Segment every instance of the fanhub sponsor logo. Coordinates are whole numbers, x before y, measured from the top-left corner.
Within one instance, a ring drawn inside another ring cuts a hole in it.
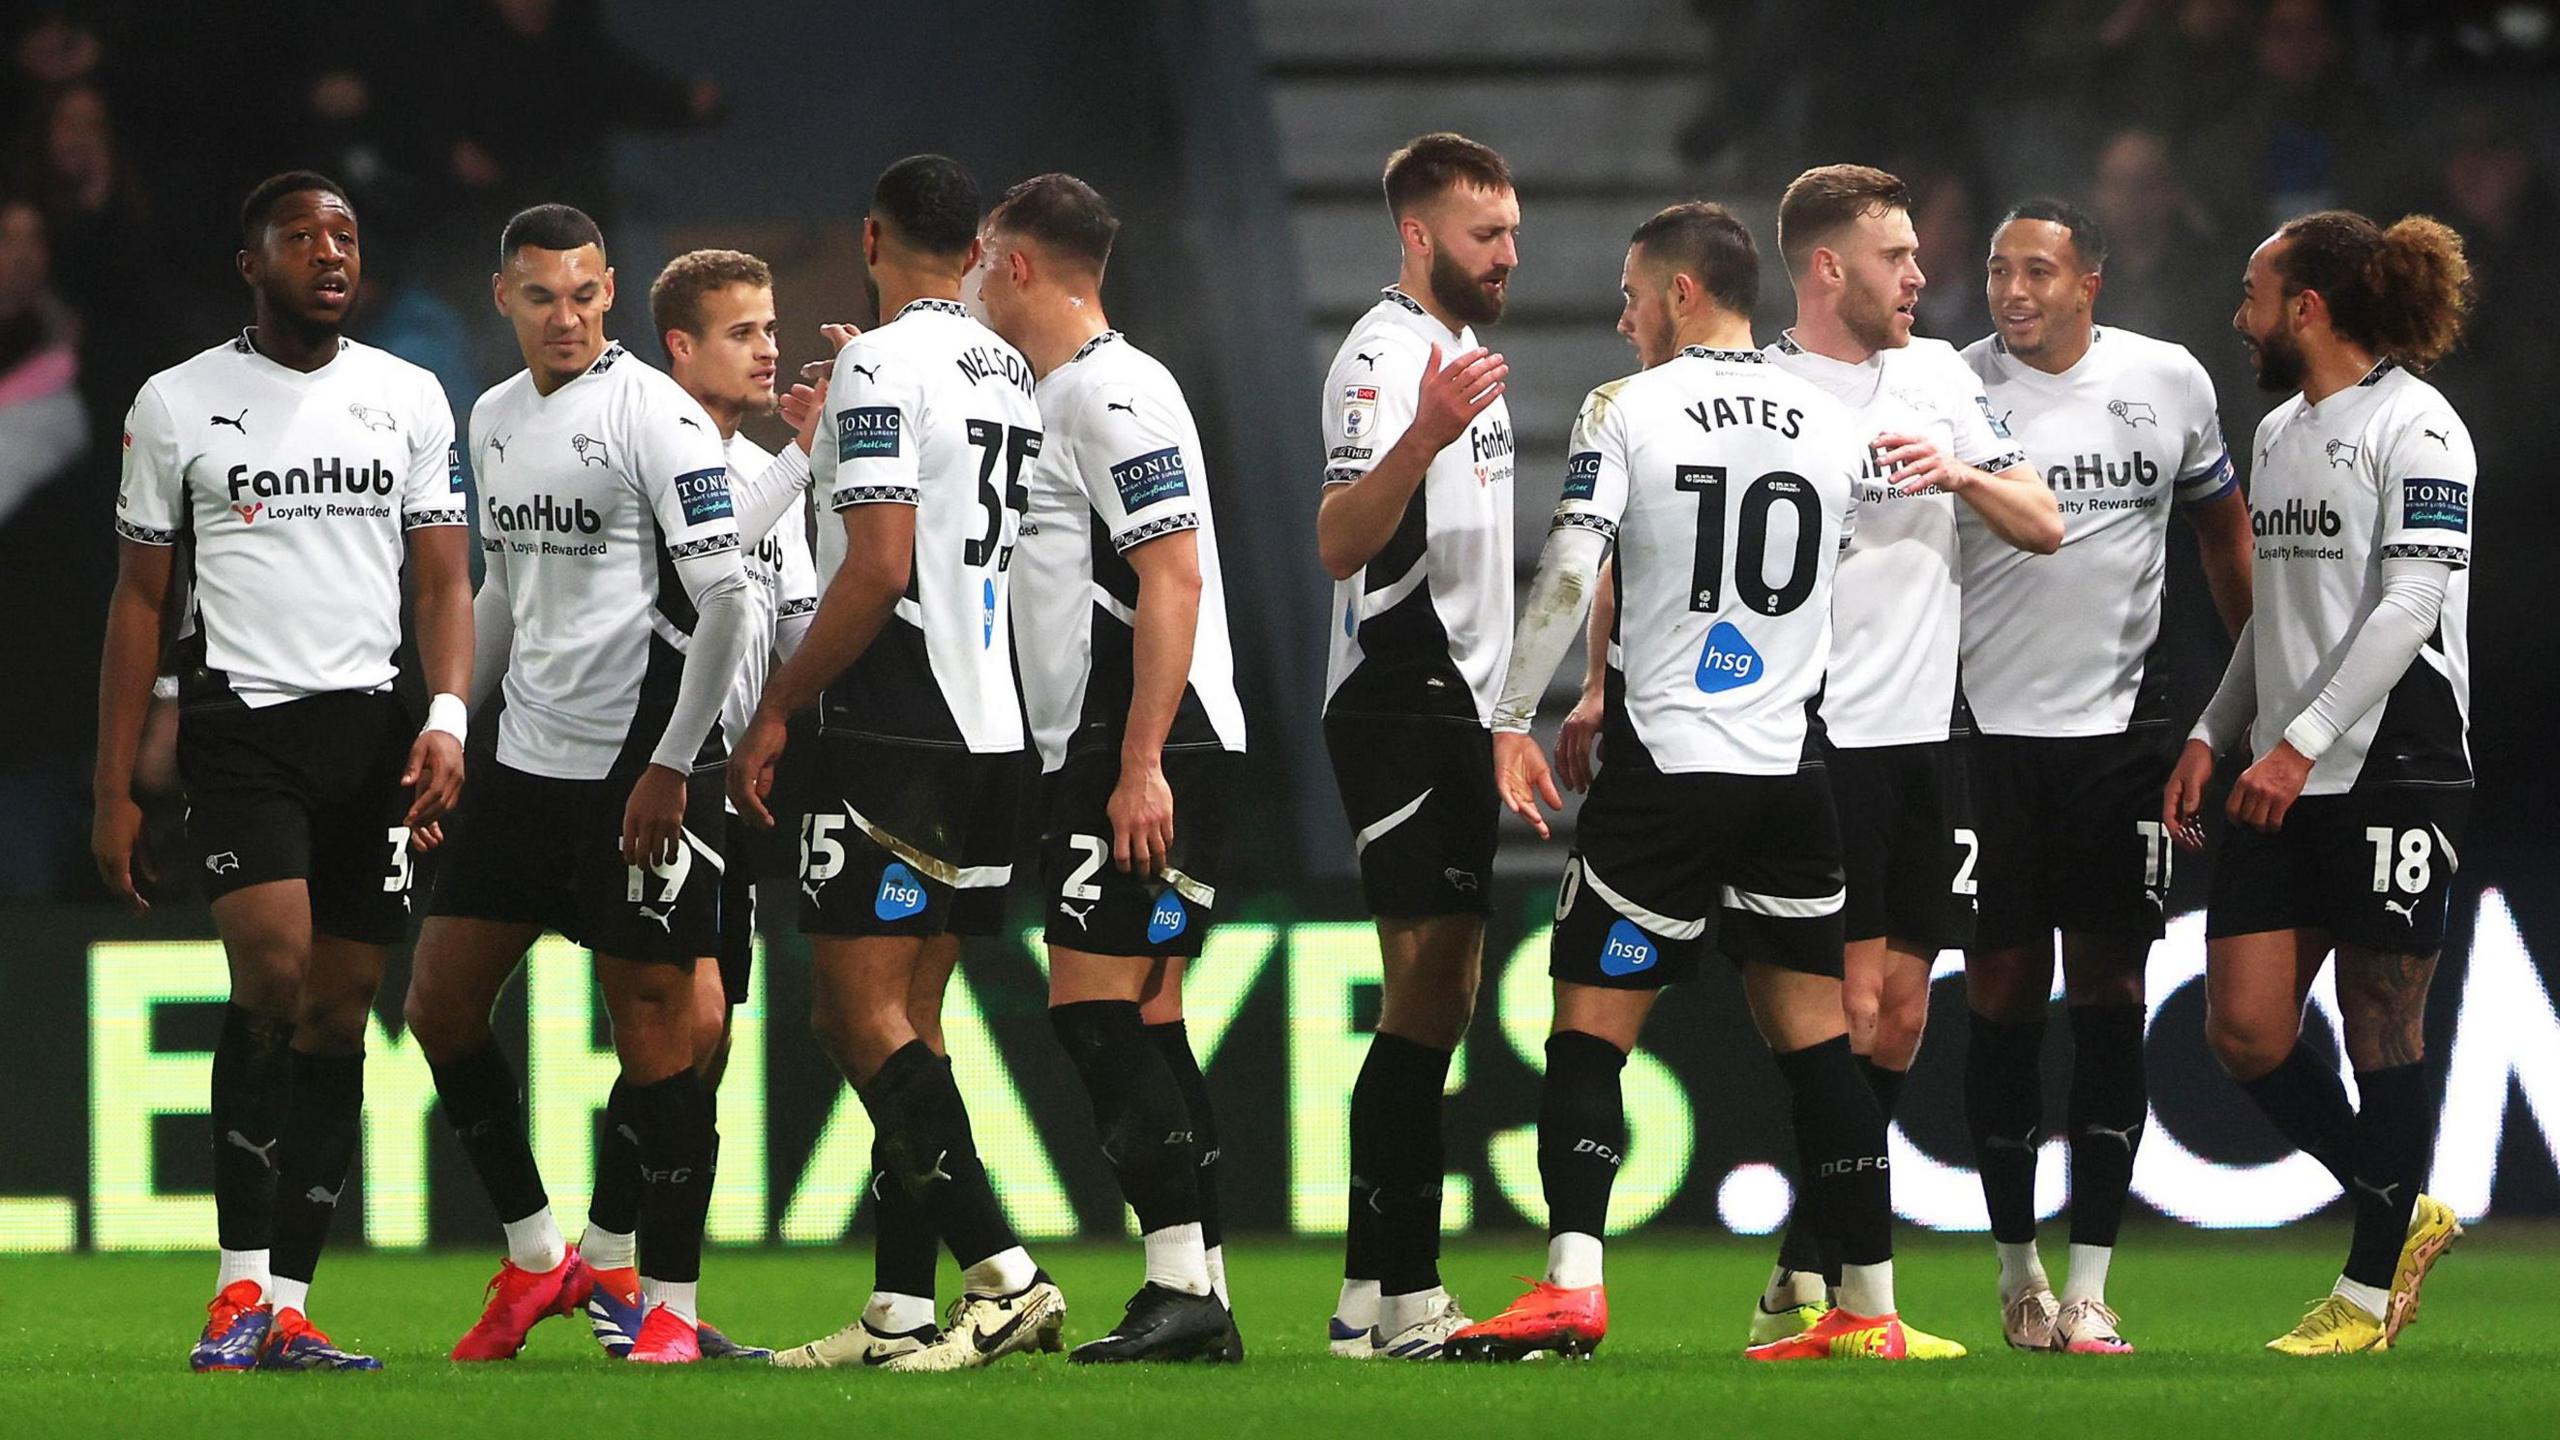
[[[2048,468],[2046,475],[2049,486],[2056,491],[2089,489],[2104,486],[2123,488],[2134,486],[2151,487],[2159,481],[2158,465],[2147,455],[2137,451],[2133,456],[2120,462],[2112,462],[2105,456],[2095,453],[2075,455],[2069,465],[2055,465]]]
[[[1469,437],[1473,461],[1479,463],[1492,459],[1511,455],[1514,450],[1513,436],[1505,422],[1498,419],[1487,424],[1470,427]]]
[[[2342,516],[2324,500],[2314,505],[2297,499],[2287,501],[2278,509],[2253,509],[2253,534],[2259,538],[2310,537],[2336,538],[2340,533],[2343,523]]]
[[[542,531],[564,534],[594,535],[601,531],[602,517],[577,497],[565,498],[542,495],[514,504],[492,502],[488,510],[495,527],[505,532]]]
[[[255,470],[244,464],[232,466],[227,477],[230,501],[236,506],[245,494],[267,499],[296,495],[336,494],[389,496],[396,485],[396,474],[377,459],[361,470],[353,463],[333,457],[315,458],[308,467],[296,466],[283,471]]]

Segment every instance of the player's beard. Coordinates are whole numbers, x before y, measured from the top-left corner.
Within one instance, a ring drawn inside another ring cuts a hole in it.
[[[1895,323],[1896,307],[1894,299],[1881,295],[1860,297],[1852,304],[1844,305],[1841,312],[1842,323],[1861,346],[1870,351],[1898,348],[1907,344],[1907,336],[1899,331]]]
[[[1471,273],[1444,249],[1434,253],[1428,283],[1434,299],[1444,311],[1465,326],[1487,325],[1500,321],[1505,305],[1505,291],[1489,289],[1485,282],[1508,273],[1498,268],[1480,276]]]
[[[2279,326],[2264,335],[2255,336],[2253,352],[2258,387],[2265,393],[2287,395],[2300,389],[2307,372],[2307,363],[2297,343]]]

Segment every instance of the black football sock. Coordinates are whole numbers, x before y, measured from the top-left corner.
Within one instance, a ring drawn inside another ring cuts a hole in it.
[[[593,1229],[620,1235],[634,1235],[639,1227],[646,1186],[636,1132],[630,1116],[631,1085],[617,1076],[603,1113],[605,1130],[596,1147],[595,1174],[589,1208],[589,1223]]]
[[[872,1157],[874,1172],[870,1188],[873,1204],[875,1292],[933,1299],[940,1240],[929,1210],[892,1175],[883,1146],[875,1136]]]
[[[1858,1060],[1859,1067],[1883,1115],[1889,1123],[1895,1114],[1908,1071],[1895,1070],[1879,1065],[1870,1057],[1860,1056]]]
[[[363,1112],[363,1055],[313,1055],[291,1051],[292,1094],[278,1150],[279,1164],[271,1271],[277,1278],[312,1281],[358,1145]]]
[[[547,1207],[547,1195],[529,1143],[518,1078],[493,1040],[441,1063],[429,1060],[441,1107],[490,1197],[501,1222],[520,1221]]]
[[[292,1022],[260,1018],[236,1005],[226,1005],[213,1059],[210,1084],[210,1119],[218,1240],[224,1250],[270,1249],[275,1225],[280,1140],[290,1105],[293,1075],[290,1047]]]
[[[1965,1073],[1966,1118],[1994,1240],[2004,1244],[2032,1244],[2036,1234],[2035,1178],[2044,1105],[2041,1056],[2046,1020],[2002,1021],[1971,1011]]]
[[[2256,1104],[2288,1141],[2323,1165],[2343,1189],[2353,1190],[2351,1166],[2358,1118],[2336,1069],[2298,1041],[2282,1063],[2265,1075],[2240,1083]]]
[[[1389,1033],[1376,1034],[1354,1094],[1354,1200],[1358,1204],[1360,1180],[1370,1180],[1369,1205],[1376,1212],[1379,1280],[1382,1295],[1398,1297],[1439,1287],[1440,1219],[1444,1181],[1443,1092],[1452,1054]],[[1364,1099],[1370,1112],[1364,1154],[1359,1121]]]
[[[1091,1103],[1100,1146],[1143,1233],[1199,1223],[1195,1140],[1181,1092],[1159,1049],[1147,1039],[1137,1001],[1103,1000],[1056,1005],[1049,1010],[1054,1031],[1083,1082]]]
[[[641,1272],[654,1282],[689,1283],[699,1280],[705,1226],[714,1176],[715,1131],[709,1102],[699,1076],[689,1067],[657,1081],[629,1087],[624,1093],[626,1119],[635,1135],[644,1182],[639,1231]]]
[[[1858,1068],[1845,1036],[1774,1057],[1791,1091],[1791,1107],[1806,1198],[1822,1232],[1835,1242],[1839,1259],[1847,1265],[1875,1265],[1891,1260],[1891,1204],[1884,1118]]]
[[[991,1188],[977,1152],[966,1109],[949,1067],[920,1039],[891,1054],[860,1093],[882,1140],[882,1153],[896,1182],[907,1189],[932,1217],[945,1245],[964,1270],[1019,1243]]]
[[[1548,1236],[1575,1233],[1604,1237],[1611,1190],[1626,1147],[1626,1128],[1620,1080],[1627,1056],[1608,1040],[1568,1029],[1549,1036],[1545,1048],[1547,1063],[1538,1113],[1537,1152],[1543,1191],[1550,1213]]]
[[[2145,1007],[2137,1002],[2068,1007],[2074,1043],[2073,1070],[2067,1105],[2071,1209],[2070,1244],[2111,1248],[2117,1240],[2148,1108],[2144,1044]]]
[[[1177,1020],[1147,1027],[1148,1036],[1161,1053],[1182,1095],[1195,1140],[1197,1201],[1205,1248],[1216,1249],[1223,1244],[1216,1180],[1221,1154],[1213,1103],[1184,1021]]]
[[[1821,1233],[1811,1206],[1806,1203],[1801,1186],[1797,1202],[1792,1208],[1781,1241],[1776,1264],[1779,1268],[1796,1273],[1822,1275],[1827,1284],[1837,1285],[1839,1276],[1838,1263]]]
[[[1349,1175],[1346,1220],[1344,1278],[1353,1281],[1380,1281],[1383,1274],[1382,1212],[1377,1195],[1379,1154],[1386,1143],[1389,1111],[1395,1103],[1387,1091],[1387,1067],[1374,1040],[1351,1088],[1348,1116]]]
[[[2428,1101],[2425,1063],[2415,1062],[2356,1073],[2361,1104],[2354,1123],[2352,1178],[2347,1188],[2354,1210],[2354,1229],[2344,1274],[2349,1280],[2386,1289],[2391,1285],[2433,1144],[2434,1112]]]

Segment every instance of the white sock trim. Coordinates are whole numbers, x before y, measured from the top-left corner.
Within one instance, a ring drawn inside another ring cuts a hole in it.
[[[1562,1232],[1549,1239],[1546,1279],[1548,1284],[1574,1289],[1587,1288],[1603,1284],[1603,1242],[1599,1237],[1579,1232]]]
[[[606,1230],[591,1222],[585,1229],[579,1245],[582,1257],[592,1269],[616,1269],[634,1267],[637,1258],[636,1233],[623,1233]]]
[[[1380,1281],[1346,1279],[1342,1283],[1333,1317],[1349,1328],[1365,1331],[1379,1323],[1382,1300]]]
[[[2072,1244],[2068,1249],[2069,1269],[2059,1302],[2066,1307],[2084,1300],[2104,1304],[2105,1286],[2112,1255],[2112,1247]]]
[[[2376,1287],[2351,1280],[2342,1274],[2333,1288],[2334,1293],[2350,1300],[2378,1322],[2388,1314],[2388,1291],[2386,1287]]]
[[[521,1269],[535,1273],[545,1273],[557,1269],[566,1259],[566,1244],[549,1207],[545,1207],[518,1221],[502,1223],[510,1260]]]
[[[963,1273],[963,1288],[972,1293],[999,1295],[1017,1292],[1029,1285],[1036,1273],[1036,1268],[1024,1247],[1015,1246],[992,1255],[966,1268]]]
[[[1229,1293],[1222,1245],[1205,1247],[1204,1260],[1210,1279],[1211,1290],[1223,1306],[1233,1309]]]
[[[262,1248],[254,1250],[219,1250],[216,1294],[242,1279],[254,1280],[260,1285],[262,1297],[271,1299],[274,1289],[269,1250]]]
[[[1197,1222],[1161,1228],[1143,1235],[1146,1281],[1189,1295],[1209,1295],[1213,1291],[1201,1226]]]
[[[935,1321],[934,1297],[905,1295],[892,1292],[874,1291],[868,1299],[861,1318],[875,1330],[895,1334],[931,1327]]]
[[[289,1309],[301,1312],[308,1317],[308,1294],[310,1282],[276,1277],[269,1289],[269,1298],[274,1309],[279,1312]]]
[[[688,1323],[699,1324],[698,1282],[671,1282],[654,1280],[643,1276],[642,1285],[647,1308],[653,1309],[663,1304]]]
[[[1872,1319],[1896,1314],[1892,1262],[1888,1260],[1874,1265],[1844,1265],[1839,1292],[1839,1307],[1853,1315]]]

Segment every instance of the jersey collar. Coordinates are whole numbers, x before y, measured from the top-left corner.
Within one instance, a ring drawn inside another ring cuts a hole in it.
[[[893,319],[904,319],[907,315],[920,311],[927,311],[947,314],[963,318],[969,318],[969,311],[965,305],[957,301],[931,297],[926,297],[911,301],[899,311]]]
[[[1448,329],[1422,305],[1397,285],[1391,284],[1381,289],[1382,300],[1405,312],[1413,323],[1429,337],[1445,348],[1467,344],[1467,336],[1463,330],[1453,331]]]
[[[252,334],[255,327],[244,327],[232,342],[233,350],[278,375],[306,381],[316,377],[328,369],[327,364],[313,371],[303,371],[284,365],[267,355],[256,346]],[[342,334],[338,339],[337,354],[344,355],[353,343]],[[334,356],[330,363],[335,364]]]
[[[1105,330],[1085,342],[1069,359],[1066,363],[1071,365],[1083,360],[1107,343],[1122,339],[1121,334],[1115,330]]]
[[[1768,358],[1762,351],[1747,349],[1738,350],[1692,345],[1681,348],[1679,356],[1735,363],[1767,363]]]

